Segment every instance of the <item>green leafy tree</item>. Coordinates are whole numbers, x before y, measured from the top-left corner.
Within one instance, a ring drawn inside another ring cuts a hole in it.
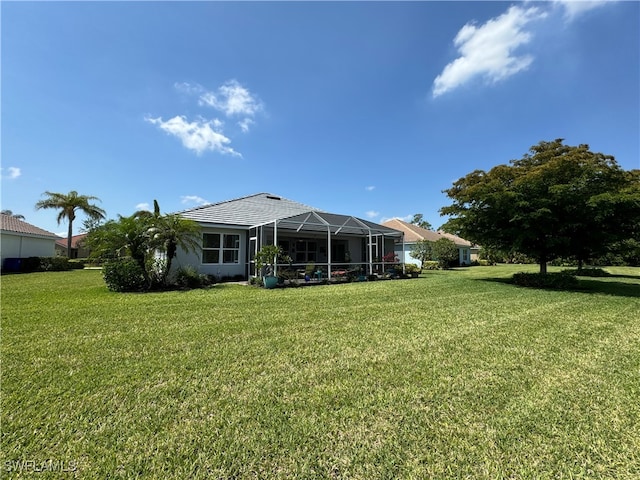
[[[432,226],[428,221],[423,218],[423,214],[414,214],[411,224],[416,225],[427,230],[432,230]]]
[[[439,213],[450,216],[445,228],[484,247],[507,251],[515,251],[531,257],[540,265],[540,273],[546,273],[547,262],[558,257],[573,257],[581,262],[606,250],[610,244],[637,231],[640,214],[637,189],[634,184],[638,175],[622,170],[612,156],[591,152],[588,145],[564,146],[562,138],[551,142],[540,142],[519,160],[512,160],[509,165],[499,165],[488,171],[477,170],[456,181],[445,193],[453,200],[453,204],[442,208]],[[621,218],[623,211],[628,217]]]
[[[420,240],[415,243],[412,247],[410,252],[410,256],[420,261],[421,262],[420,269],[422,270],[424,267],[424,263],[432,260],[433,256],[432,246],[432,242],[425,240]]]
[[[80,195],[76,191],[72,191],[67,194],[58,193],[46,191],[44,194],[48,197],[36,203],[36,209],[55,209],[60,210],[57,219],[58,225],[62,220],[67,219],[68,223],[67,248],[67,254],[70,258],[73,232],[73,223],[76,218],[76,214],[79,210],[91,219],[100,219],[105,218],[105,211],[90,202],[96,200],[100,201],[100,198],[94,196]]]
[[[441,238],[434,242],[433,241],[432,250],[433,258],[437,260],[439,267],[445,269],[458,264],[459,260],[459,253],[458,248],[453,241],[447,238]]]

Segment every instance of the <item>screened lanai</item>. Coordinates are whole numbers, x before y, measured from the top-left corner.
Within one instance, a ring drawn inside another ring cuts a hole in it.
[[[264,245],[278,245],[289,261],[275,265],[274,275],[279,268],[293,269],[302,272],[312,269],[314,274],[328,279],[354,272],[364,275],[385,272],[386,268],[397,263],[394,258],[394,247],[396,243],[403,243],[404,236],[402,232],[371,222],[354,217],[317,211],[310,211],[252,226],[249,230],[249,269],[252,276],[262,272],[255,272],[255,255]]]

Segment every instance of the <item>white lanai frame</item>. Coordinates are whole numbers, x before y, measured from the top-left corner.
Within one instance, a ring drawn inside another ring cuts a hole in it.
[[[256,242],[256,250],[266,245],[263,227],[273,225],[273,244],[278,245],[278,226],[289,225],[288,231],[294,231],[298,233],[305,230],[319,232],[326,230],[327,238],[327,276],[331,279],[331,268],[332,262],[331,241],[332,235],[344,234],[361,238],[367,238],[367,259],[369,274],[373,274],[373,255],[374,237],[376,241],[376,248],[378,248],[377,240],[381,237],[383,248],[385,236],[392,238],[401,238],[404,252],[404,233],[400,231],[361,220],[352,216],[339,215],[316,211],[311,211],[304,213],[267,222],[250,227],[250,231],[255,229],[260,231],[260,243]],[[274,265],[274,273],[277,273],[277,265]],[[337,222],[328,221],[325,217],[331,220],[337,220]],[[402,258],[402,266],[404,273],[404,262]],[[381,266],[384,270],[384,258]]]

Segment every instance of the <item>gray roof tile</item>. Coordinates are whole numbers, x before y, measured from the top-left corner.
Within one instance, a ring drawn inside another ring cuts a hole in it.
[[[222,224],[249,227],[261,224],[311,211],[321,211],[321,210],[268,193],[257,194],[203,206],[180,212],[180,216],[202,223]]]

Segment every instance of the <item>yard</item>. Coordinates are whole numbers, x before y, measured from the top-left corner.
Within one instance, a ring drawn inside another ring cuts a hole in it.
[[[39,478],[114,478],[341,478],[345,479],[438,478],[640,478],[640,271],[630,268],[609,269],[616,277],[581,279],[585,291],[569,292],[522,289],[501,281],[520,270],[536,271],[536,266],[498,266],[423,273],[419,279],[271,290],[235,285],[218,285],[208,290],[138,294],[110,293],[96,270],[2,276],[1,476],[19,479],[40,470]]]

